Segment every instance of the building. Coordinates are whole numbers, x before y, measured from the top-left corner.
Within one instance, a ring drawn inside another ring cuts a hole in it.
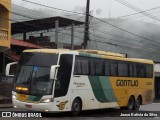
[[[0,0],[0,66],[3,66],[3,67],[0,67],[0,73],[3,73],[4,71],[4,64],[3,56],[7,49],[8,50],[10,47],[10,36],[11,32],[10,34],[11,27],[10,22],[11,24],[10,20],[11,16],[10,12],[11,10],[11,0]]]

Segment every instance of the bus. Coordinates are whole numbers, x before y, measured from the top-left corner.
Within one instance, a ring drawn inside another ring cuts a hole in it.
[[[76,50],[76,51],[61,49],[35,49],[31,50],[27,50],[23,51],[17,66],[17,70],[15,74],[12,96],[13,106],[17,108],[36,111],[53,112],[71,111],[72,115],[78,115],[80,111],[85,110],[102,109],[118,107],[125,109],[132,110],[138,110],[140,107],[140,105],[152,103],[154,90],[154,82],[153,61],[151,60],[131,58],[126,58],[120,54],[108,52],[93,50]],[[9,76],[10,74],[10,69],[11,65],[18,63],[11,63],[6,66],[6,75]]]

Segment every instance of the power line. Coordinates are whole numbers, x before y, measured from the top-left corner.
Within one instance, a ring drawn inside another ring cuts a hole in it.
[[[150,41],[155,42],[158,44],[160,44],[159,42],[149,39],[144,37],[131,32],[116,26],[117,25],[114,25],[110,23],[99,18],[95,17],[91,15],[90,16],[95,18],[96,19],[101,21],[111,26],[121,30],[128,33],[136,36]],[[85,15],[84,13],[80,13],[66,10],[61,9],[49,6],[37,3],[26,0],[21,0],[23,1],[37,5],[49,8],[58,10],[71,13]]]
[[[98,50],[98,47],[96,38],[94,28],[92,18],[91,20],[93,31],[94,37],[97,50]],[[91,34],[90,32],[89,34]]]
[[[29,16],[23,15],[19,13],[11,12],[11,13],[24,17],[34,20],[37,19]],[[82,16],[81,16],[76,20],[74,21],[78,21]],[[89,23],[87,22],[82,22],[85,23]],[[40,19],[44,19],[42,18],[40,18]],[[27,19],[26,18],[26,20],[27,20]],[[19,22],[19,21],[18,20],[18,22]],[[39,19],[39,18],[38,18],[38,19]]]
[[[39,28],[40,28],[44,29],[42,27],[28,23],[21,22],[11,19],[7,19],[13,21],[17,23],[21,23],[27,25]],[[13,14],[16,14],[20,16],[26,17],[31,19],[35,19],[34,18],[23,15],[16,13],[13,12]],[[66,24],[63,22],[64,25],[68,25],[66,22]],[[22,30],[18,30],[21,31],[26,29],[20,29]],[[81,16],[77,19],[79,20],[81,17]],[[4,17],[4,19],[5,19],[5,18]]]
[[[146,10],[143,10],[143,11],[131,14],[130,14],[123,16],[117,17],[120,18],[121,20],[118,20],[112,23],[118,23],[127,21],[141,17],[143,16],[138,16],[133,18],[127,19],[128,18],[123,19],[124,17],[131,17],[136,15],[141,14],[144,12],[153,12],[151,11],[156,10],[160,8],[160,6],[156,7]],[[160,12],[160,11],[155,11],[157,12],[150,13],[151,15],[156,13]],[[115,20],[116,20],[116,19],[115,18]],[[104,24],[105,24],[105,23],[104,22]],[[102,24],[101,23],[101,25],[102,25]],[[121,19],[121,18],[122,18],[122,19]]]
[[[25,15],[34,19],[39,19],[49,17],[49,14],[43,13],[41,10],[41,12],[31,9],[27,9],[29,8],[22,7],[18,5],[12,4],[12,11],[10,12],[14,13],[12,12],[17,13],[22,15],[20,16]]]
[[[120,16],[120,17],[118,17],[118,19],[114,19],[116,21],[111,23],[121,23],[121,22],[126,22],[126,21],[132,20],[132,19],[135,19],[140,17],[143,17],[143,16],[137,16],[137,17],[134,17],[135,15],[141,14],[139,11],[138,13],[129,14],[124,16]],[[102,26],[105,25],[106,23],[103,24],[97,23],[95,25],[97,26],[98,25],[98,26]],[[153,12],[149,14],[155,14],[155,13],[159,13],[160,11]],[[123,19],[123,17],[128,17],[128,18]],[[129,18],[129,16],[133,17],[133,18]],[[149,11],[149,10],[146,10],[146,11]],[[106,21],[109,21],[109,20],[106,20]],[[151,10],[151,9],[150,9]],[[122,18],[121,17],[122,17]],[[100,25],[99,24],[100,24]]]
[[[118,44],[110,43],[110,42],[104,42],[105,43],[109,45],[112,45],[112,46],[118,46],[118,47],[122,47],[122,49],[125,49],[125,50],[130,50],[130,49],[126,49],[126,48],[124,48],[124,46],[123,47],[121,45],[117,45]],[[64,33],[63,32],[59,32],[61,34],[70,36],[70,34]],[[78,36],[73,36],[79,38],[83,40],[83,38]],[[97,42],[100,42],[103,43],[103,41],[97,41]],[[105,38],[105,39],[108,39],[108,38]],[[92,41],[95,41],[95,40],[92,40]],[[125,47],[127,47],[126,45]],[[128,48],[130,48],[129,46]],[[143,49],[142,51],[144,51]],[[96,37],[97,37],[97,36]],[[99,37],[99,36],[98,36]],[[91,40],[91,39],[90,39]],[[111,39],[110,40],[111,40]],[[113,40],[113,39],[112,39]],[[135,48],[134,48],[135,49]],[[136,48],[137,49],[137,48]]]
[[[132,40],[129,42],[133,42],[134,40],[134,44],[137,43],[136,45],[140,45],[138,43],[140,42],[136,40],[138,39],[134,39],[127,37],[116,34],[107,32],[97,28],[96,29],[95,31],[103,34],[108,34],[106,35],[112,36],[118,38],[124,38],[128,40]],[[151,44],[155,46],[158,46],[159,48],[159,44],[154,43],[156,44],[153,43],[155,42],[152,42],[149,44],[146,45],[151,45]]]
[[[89,34],[94,36],[95,41],[96,41],[96,37],[110,40],[115,41],[121,43],[123,42],[121,41],[120,41],[116,39],[112,39],[100,36],[95,35],[95,33],[92,34],[91,31]],[[148,47],[146,48],[148,48],[147,51],[148,49],[152,50],[153,53],[154,51],[158,49],[153,50],[155,49]],[[77,33],[82,33],[83,34],[85,32],[77,31]],[[120,38],[119,37],[125,38],[126,37],[121,36],[117,36],[116,37]],[[115,38],[115,35],[111,34],[111,36],[114,36]],[[139,45],[141,47],[143,47],[138,44],[135,45]],[[109,34],[107,32],[104,33]],[[128,45],[130,46],[129,43]],[[93,29],[93,31],[94,31],[94,30]],[[75,30],[75,32],[76,32],[76,31]],[[128,37],[128,39],[129,39],[129,38]],[[123,44],[124,44],[125,43],[123,43]],[[134,44],[135,44],[135,43],[134,42]],[[148,44],[147,43],[147,45],[148,45]],[[159,47],[159,46],[158,45],[158,47]],[[150,52],[150,51],[149,50],[149,52]]]
[[[111,40],[112,41],[115,41],[118,42],[122,44],[122,42],[116,39],[106,38],[106,37],[98,36],[96,35],[96,37]],[[147,51],[152,53],[152,52],[155,52],[155,51],[153,51],[153,48],[152,51],[148,50],[149,48],[147,50],[142,50],[142,51]],[[137,48],[134,47],[135,49],[141,50],[141,49]],[[130,47],[131,45],[128,44],[127,45],[130,45],[126,47]],[[109,43],[114,45],[114,43]],[[123,44],[124,45],[124,43]],[[118,45],[120,45],[118,44]],[[92,34],[93,35],[93,34]],[[126,44],[126,43],[125,43]]]
[[[129,46],[125,46],[122,47],[122,46],[122,45],[117,44],[109,42],[99,41],[95,39],[95,40],[90,39],[90,41],[93,41],[101,43],[105,43],[109,45],[117,47],[121,47],[123,48],[122,49],[128,50],[133,49],[142,50],[140,51],[147,52],[145,51],[153,53],[154,53],[153,49],[152,51],[150,51],[147,49],[148,50],[143,50],[138,48],[134,48],[130,47],[130,44]],[[118,41],[114,39],[110,39],[105,37],[97,36],[93,34],[92,35],[99,38],[109,39],[107,40],[112,40],[113,42],[113,40],[118,42],[122,42],[120,41]],[[70,36],[70,34],[65,33],[61,32],[59,33]],[[82,39],[84,38],[77,36],[76,36],[75,37]],[[90,32],[90,34],[91,34],[91,33]],[[129,49],[126,49],[127,48]]]
[[[146,16],[151,18],[160,22],[160,18],[154,16],[150,14],[145,11],[142,10],[137,7],[136,7],[128,2],[127,2],[124,0],[114,0],[124,5],[129,8],[138,12]]]
[[[137,50],[134,50],[136,49],[131,47],[119,45],[109,42],[107,42],[96,40],[89,39],[91,40],[89,41],[93,41],[105,44],[112,45],[110,46],[118,47],[127,51],[128,53],[128,50],[130,54],[131,52],[135,54],[137,51],[138,50],[139,50],[141,51],[138,51],[143,53],[147,51],[136,48]],[[66,33],[60,32],[58,33],[69,36],[71,35]],[[74,36],[78,38],[79,38],[83,40],[83,38],[78,36]],[[150,54],[147,56],[152,57],[152,54]],[[150,50],[149,52],[151,52]],[[144,52],[142,52],[142,51],[143,51]]]
[[[120,47],[120,48],[128,51],[129,49],[129,51],[133,49],[134,50],[135,50],[135,48],[133,48],[126,46],[119,45],[109,42],[107,42],[95,40],[90,39],[90,41],[95,41],[100,43],[104,43],[115,47]],[[58,33],[69,36],[71,35],[66,33],[60,32]],[[84,38],[77,36],[76,36],[75,37],[82,39]],[[147,51],[143,50],[136,48],[136,49],[140,50],[145,52]],[[136,52],[138,51],[134,51],[134,54]],[[108,38],[107,37],[107,39],[108,39]],[[128,49],[127,50],[127,48],[128,48]]]
[[[43,33],[45,32],[40,32]],[[111,35],[114,36],[115,36],[115,35]],[[108,39],[107,37],[106,39]],[[116,36],[116,37],[117,37],[118,36]],[[102,37],[101,36],[101,38],[102,38]],[[113,40],[113,39],[112,38],[112,40]]]
[[[41,32],[41,33],[44,33],[44,32]],[[115,35],[112,35],[112,36],[115,36]],[[124,38],[123,36],[120,36]],[[127,39],[130,39],[130,38],[127,38]],[[25,16],[26,18],[27,16]],[[111,34],[109,34],[110,36]],[[106,33],[106,32],[105,32]],[[108,33],[107,34],[108,34]],[[116,36],[117,37],[117,36]],[[119,37],[119,36],[118,36]]]
[[[133,35],[143,39],[148,40],[154,42],[158,44],[160,44],[159,42],[149,39],[144,37],[131,32],[116,26],[117,25],[114,25],[108,22],[93,16],[91,16],[98,20],[107,24],[118,29],[126,32]]]
[[[13,14],[18,15],[24,17],[26,17],[30,19],[34,20],[35,18],[23,15],[19,14],[20,13],[10,12]]]
[[[144,13],[145,12],[150,12],[154,10],[156,10],[160,8],[160,6],[156,6],[158,7],[150,8],[152,9],[143,10],[139,12],[135,13],[122,16],[121,16],[117,18],[122,18],[131,16]]]
[[[48,8],[57,10],[65,12],[74,13],[75,14],[86,15],[86,14],[72,11],[62,9],[49,6],[42,4],[33,2],[26,0],[21,0],[23,1],[37,5],[42,6]]]
[[[145,39],[147,39],[143,37],[132,33],[132,34],[142,38]],[[125,31],[131,34],[131,32],[125,30]],[[124,30],[125,29],[120,28],[120,29],[124,31]],[[152,42],[156,42],[157,41],[152,41]],[[73,12],[76,13],[77,15],[77,12]],[[114,25],[113,27],[115,27]],[[150,40],[149,38],[148,40]],[[27,0],[25,0],[25,1],[26,1]],[[68,12],[68,11],[67,10],[67,12]],[[92,17],[93,17],[93,16],[92,15]],[[106,21],[105,22],[106,24]],[[108,24],[108,23],[107,22],[107,24]],[[116,27],[117,29],[117,26]],[[157,42],[157,43],[158,43],[159,42]]]
[[[107,43],[111,45],[118,46],[113,44],[113,43]]]
[[[139,51],[140,53],[141,51],[143,54],[147,52],[144,50],[139,49],[135,50],[135,48],[133,48],[126,46],[119,45],[108,42],[101,41],[97,41],[97,42],[110,45],[116,47],[118,47],[127,51],[127,53],[131,53],[132,50],[132,53],[135,53],[133,54],[137,53],[137,50],[141,50]],[[152,54],[147,55],[150,57],[152,57]],[[94,41],[96,40],[92,40],[90,41]],[[144,52],[142,52],[142,51],[143,51]]]

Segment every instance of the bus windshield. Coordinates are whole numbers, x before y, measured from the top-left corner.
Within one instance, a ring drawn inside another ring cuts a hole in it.
[[[50,67],[57,64],[58,55],[57,54],[43,53],[23,53],[19,61],[16,76],[15,78],[13,90],[17,92],[18,93],[32,95],[50,95],[52,94],[53,80],[50,80]]]

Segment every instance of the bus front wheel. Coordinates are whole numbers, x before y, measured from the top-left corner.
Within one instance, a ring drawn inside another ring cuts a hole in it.
[[[72,104],[71,111],[72,115],[76,116],[77,115],[80,113],[82,106],[81,100],[78,98],[74,99],[74,100]]]

